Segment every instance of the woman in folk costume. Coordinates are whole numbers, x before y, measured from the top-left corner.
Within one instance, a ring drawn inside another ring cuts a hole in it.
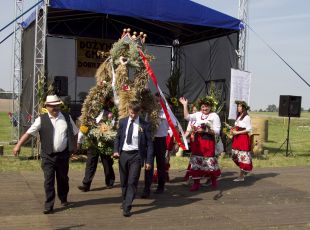
[[[217,178],[221,173],[217,160],[215,156],[215,135],[219,135],[221,126],[220,119],[216,113],[212,112],[212,108],[214,105],[214,98],[206,96],[198,100],[197,105],[200,111],[189,115],[188,108],[188,101],[185,97],[180,98],[180,102],[183,104],[184,114],[185,119],[192,122],[192,132],[190,138],[191,151],[189,176],[195,181],[189,191],[195,191],[199,190],[200,186],[200,179],[204,177],[211,177],[212,187],[216,189],[217,183]]]
[[[235,122],[235,126],[231,130],[231,134],[233,135],[232,144],[232,159],[235,163],[240,169],[240,174],[238,178],[233,180],[237,182],[240,181],[244,181],[245,175],[252,170],[253,166],[252,164],[252,160],[250,152],[250,146],[251,146],[249,134],[252,128],[250,116],[248,115],[247,111],[249,107],[245,101],[236,101],[237,107],[237,118]]]

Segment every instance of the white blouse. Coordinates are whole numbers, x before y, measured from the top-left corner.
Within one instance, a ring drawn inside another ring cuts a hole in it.
[[[246,130],[246,131],[250,132],[252,131],[251,120],[249,115],[247,115],[242,119],[244,120],[240,120],[241,117],[238,118],[235,122],[235,126],[237,126],[241,128],[245,128]]]
[[[189,116],[185,119],[188,120],[189,120],[191,124],[195,127],[199,127],[202,124],[206,124],[210,126],[213,131],[214,131],[215,135],[219,135],[220,134],[221,124],[219,116],[216,113],[212,112],[207,115],[205,115],[201,112],[195,112],[197,113],[189,114]]]

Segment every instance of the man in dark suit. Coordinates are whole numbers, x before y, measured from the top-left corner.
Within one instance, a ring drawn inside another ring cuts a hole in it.
[[[123,215],[128,218],[131,214],[132,201],[134,200],[137,189],[141,169],[145,161],[145,170],[150,170],[153,163],[153,146],[151,134],[150,124],[138,116],[141,109],[139,102],[131,102],[129,105],[129,116],[119,120],[119,126],[114,145],[114,152],[113,157],[118,158],[119,156],[119,168],[123,202],[122,200]]]

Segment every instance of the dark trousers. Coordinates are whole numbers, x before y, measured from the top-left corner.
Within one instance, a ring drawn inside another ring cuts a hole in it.
[[[41,166],[43,170],[44,174],[44,185],[46,198],[45,205],[45,209],[52,209],[54,205],[55,197],[55,175],[56,173],[57,189],[57,193],[59,198],[61,202],[67,202],[67,197],[69,190],[69,179],[68,175],[69,167],[69,158],[67,153],[67,156],[63,156],[59,153],[48,157],[42,157],[42,161]]]
[[[104,169],[105,179],[105,184],[108,186],[113,186],[115,179],[115,174],[113,168],[113,160],[111,156],[103,154],[94,149],[89,149],[87,153],[87,159],[85,171],[85,175],[83,181],[83,185],[89,188],[90,188],[93,179],[96,172],[99,156]]]
[[[156,159],[158,178],[158,189],[164,189],[166,177],[166,162],[165,158],[166,148],[166,137],[155,137],[153,144],[154,144],[154,156]],[[151,183],[152,185],[154,171],[154,167],[152,166],[151,170],[145,170],[145,183],[144,192],[146,193],[150,193]]]
[[[133,200],[134,200],[137,189],[139,179],[141,170],[142,162],[140,154],[136,151],[133,153],[127,153],[126,151],[122,151],[120,155],[119,164],[120,179],[122,192],[123,208],[124,210],[129,211],[131,210]]]

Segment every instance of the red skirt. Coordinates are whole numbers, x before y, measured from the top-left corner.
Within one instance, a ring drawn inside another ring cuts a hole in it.
[[[198,179],[204,177],[216,177],[220,176],[221,172],[219,167],[218,162],[215,156],[215,140],[214,136],[205,133],[199,134],[201,133],[196,133],[194,137],[192,138],[191,143],[191,150],[192,154],[190,160],[190,164],[188,168],[188,176],[190,176],[194,179]]]
[[[232,149],[244,151],[250,151],[251,148],[249,147],[251,146],[250,139],[249,135],[247,133],[243,134],[235,135],[233,138],[232,145]]]
[[[201,133],[196,133],[192,142],[191,140],[191,151],[193,155],[196,155],[206,157],[214,157],[215,155],[215,137],[211,135],[205,133],[199,134]]]

